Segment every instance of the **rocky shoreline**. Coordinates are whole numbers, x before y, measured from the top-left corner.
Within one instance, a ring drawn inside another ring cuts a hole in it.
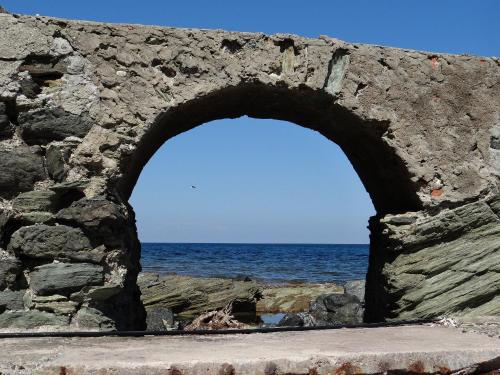
[[[301,283],[270,285],[248,279],[205,278],[175,275],[160,275],[152,273],[141,273],[138,278],[138,284],[141,291],[141,299],[145,307],[147,318],[147,329],[153,331],[179,329],[249,328],[274,325],[281,326],[321,326],[337,324],[352,324],[362,322],[364,310],[364,280],[352,281],[342,285],[334,283],[317,284]],[[275,315],[282,318],[277,323],[271,324],[265,322],[261,317]]]

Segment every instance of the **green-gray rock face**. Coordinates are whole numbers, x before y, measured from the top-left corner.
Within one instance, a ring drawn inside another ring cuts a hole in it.
[[[248,282],[217,278],[198,278],[185,276],[169,275],[160,277],[156,274],[146,273],[140,275],[138,281],[141,291],[141,299],[149,315],[158,309],[168,308],[175,312],[180,320],[191,320],[208,311],[221,310],[232,302],[235,307],[238,303],[247,306],[243,311],[232,311],[236,317],[241,313],[247,315],[252,313],[255,320],[256,302],[261,296],[260,285],[253,281]],[[250,315],[243,318],[252,319]]]
[[[13,291],[5,290],[0,292],[0,311],[7,310],[23,310],[24,308],[23,297],[26,290],[17,291]]]
[[[19,194],[13,201],[13,209],[26,212],[37,211],[50,212],[54,209],[56,197],[57,196],[55,192],[48,190],[44,190],[42,191],[32,191],[24,193]]]
[[[78,290],[89,285],[100,285],[103,281],[103,270],[102,266],[86,263],[73,264],[63,263],[53,263],[37,267],[30,274],[30,288],[36,293],[40,295],[61,294],[67,294]]]
[[[88,239],[81,229],[69,227],[64,225],[52,226],[42,224],[23,227],[13,234],[9,246],[9,250],[22,257],[37,259],[62,260],[70,260],[84,262],[92,262],[99,263],[104,258],[104,248],[99,248],[93,249]]]
[[[13,285],[18,275],[21,271],[21,267],[22,265],[20,261],[14,258],[10,257],[4,257],[0,251],[0,290]]]
[[[100,311],[96,309],[88,307],[82,307],[75,316],[72,321],[72,326],[77,329],[81,330],[100,331],[111,331],[116,329],[115,324],[113,320],[107,317]]]
[[[44,327],[54,327],[58,328],[67,326],[69,323],[69,317],[67,316],[53,314],[34,310],[28,311],[11,311],[0,314],[0,330],[13,329],[19,329],[23,330],[28,329],[40,329]]]
[[[485,200],[452,209],[447,209],[435,215],[418,215],[414,223],[394,224],[394,218],[390,217],[382,220],[382,240],[386,245],[383,255],[388,261],[383,264],[382,278],[377,281],[389,292],[384,304],[373,298],[377,294],[371,291],[370,304],[382,314],[393,319],[427,318],[441,316],[467,314],[500,315],[500,219]],[[369,277],[374,277],[374,269]]]

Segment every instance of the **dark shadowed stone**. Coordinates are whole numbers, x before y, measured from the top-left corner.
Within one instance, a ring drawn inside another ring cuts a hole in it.
[[[66,174],[64,166],[65,166],[64,159],[62,154],[60,148],[56,146],[51,145],[47,148],[46,155],[46,163],[48,172],[50,177],[56,181],[62,181]]]
[[[42,157],[33,153],[28,147],[18,146],[11,150],[6,150],[0,149],[0,197],[7,198],[11,198],[15,196],[20,192],[28,191],[32,189],[35,182],[46,178],[46,174],[44,169]]]
[[[70,206],[60,211],[56,216],[59,222],[68,224],[81,226],[85,228],[86,232],[93,236],[93,239],[108,246],[121,246],[122,241],[121,237],[127,234],[124,230],[126,219],[121,206],[102,197],[87,199],[89,198],[85,198],[72,203]]]
[[[307,312],[302,312],[298,313],[288,313],[278,322],[277,326],[294,326],[307,327],[318,326],[317,322],[311,314]]]
[[[146,309],[146,323],[148,331],[163,331],[173,329],[174,325],[174,315],[171,309],[163,307],[155,307]]]
[[[21,93],[28,98],[32,99],[37,97],[41,92],[42,91],[40,86],[35,82],[31,79],[26,78],[22,80],[18,83],[20,84]]]
[[[21,271],[21,262],[14,258],[0,258],[0,289],[3,289],[12,285]]]
[[[18,311],[6,312],[0,315],[0,329],[29,329],[40,328],[46,326],[55,326],[59,327],[69,325],[69,316],[57,315],[45,312],[34,310],[28,311]]]
[[[2,241],[7,230],[7,225],[9,221],[13,215],[13,211],[9,209],[0,208],[0,241]],[[2,246],[2,242],[0,242],[0,246]]]
[[[52,212],[54,208],[57,195],[56,193],[50,190],[44,190],[40,191],[32,191],[19,194],[13,201],[12,203],[15,210],[27,212],[35,211],[39,211]]]
[[[84,234],[81,229],[70,227],[64,225],[52,226],[41,224],[21,228],[14,233],[9,244],[8,248],[19,256],[36,259],[65,260],[86,261],[98,263],[103,259],[105,252],[105,248],[101,247],[93,249],[88,239]]]
[[[7,112],[6,104],[2,102],[0,102],[0,138],[12,136],[13,128],[11,124],[8,116],[6,112]]]
[[[331,294],[319,296],[311,305],[309,311],[315,320],[317,325],[346,324],[352,324],[362,322],[364,310],[361,303],[357,297],[349,294]]]
[[[125,218],[120,206],[104,198],[98,197],[100,198],[85,198],[71,204],[71,206],[60,211],[57,215],[57,219],[62,221],[73,222],[89,228],[98,228],[105,222],[123,222]]]
[[[113,320],[107,317],[100,311],[96,309],[83,306],[77,313],[72,320],[72,324],[75,328],[79,329],[92,330],[98,330],[107,331],[116,330],[115,324]]]
[[[26,290],[16,291],[10,291],[6,290],[0,292],[0,311],[7,309],[8,310],[23,310],[24,308],[23,297]]]
[[[32,112],[25,112],[20,115],[18,120],[22,133],[23,139],[29,144],[45,144],[53,141],[62,140],[67,137],[74,136],[83,138],[88,132],[94,123],[86,114],[76,115],[59,108],[50,108],[48,109],[43,109]]]
[[[50,187],[50,189],[58,194],[58,196],[63,196],[67,194],[75,193],[79,193],[82,199],[84,195],[83,192],[90,182],[87,180],[79,180],[77,181],[67,181],[56,184]]]
[[[348,294],[355,296],[362,302],[364,301],[365,289],[365,280],[354,280],[346,283],[344,286],[345,293]]]
[[[97,265],[85,263],[74,264],[62,263],[53,263],[36,267],[34,271],[30,273],[30,286],[33,291],[40,295],[47,295],[57,293],[61,294],[74,292],[86,286],[97,285],[102,284],[103,280],[103,267]]]
[[[304,326],[304,321],[300,315],[295,313],[288,313],[279,321],[278,326],[295,326],[300,327]]]

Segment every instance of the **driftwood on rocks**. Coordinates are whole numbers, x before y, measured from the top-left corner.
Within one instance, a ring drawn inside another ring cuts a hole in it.
[[[238,329],[249,328],[249,326],[236,320],[231,313],[233,308],[231,304],[228,304],[224,309],[217,311],[211,311],[201,315],[197,318],[183,329],[187,331],[202,330]]]

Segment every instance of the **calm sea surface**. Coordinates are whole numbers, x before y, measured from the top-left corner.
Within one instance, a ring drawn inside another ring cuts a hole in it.
[[[294,282],[325,282],[364,279],[367,271],[369,249],[367,245],[354,245],[288,244],[216,244],[142,243],[142,251],[141,262],[144,272],[154,272],[162,274],[174,273],[184,275],[208,277],[243,277],[247,276],[253,279],[271,283]]]

